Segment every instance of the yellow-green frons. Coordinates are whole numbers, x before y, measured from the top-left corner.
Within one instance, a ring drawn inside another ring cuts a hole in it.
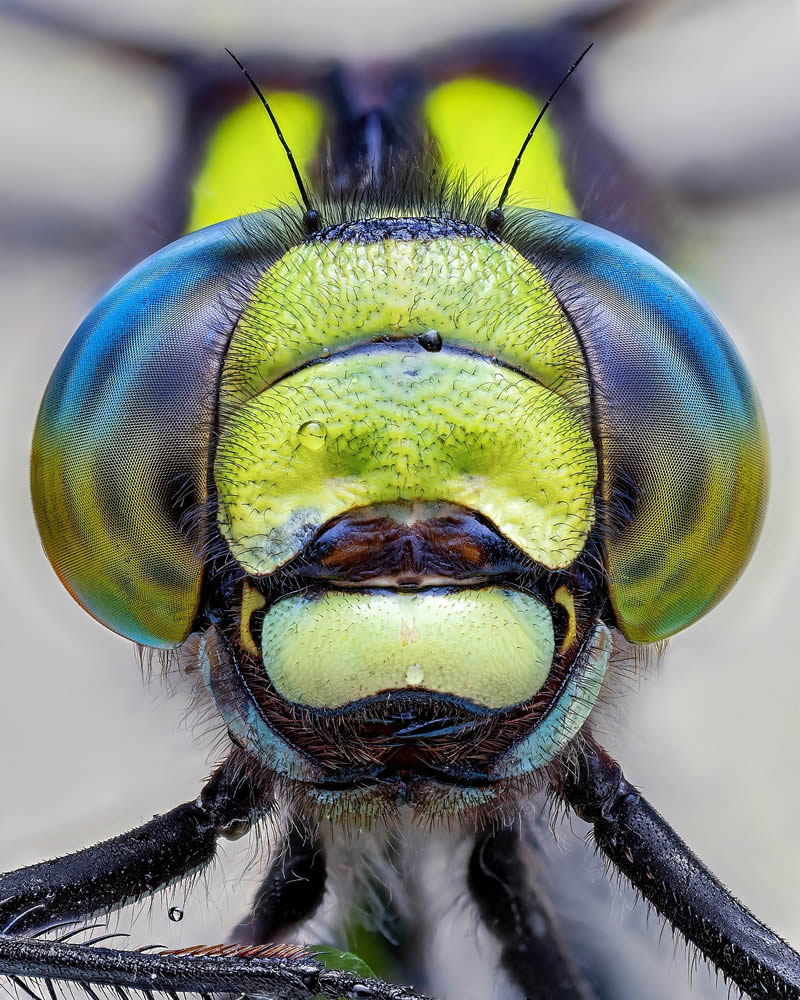
[[[478,590],[445,591],[430,590],[412,594],[378,590],[366,592],[327,591],[317,597],[293,596],[279,601],[264,618],[261,656],[274,688],[287,701],[317,708],[336,708],[388,690],[421,689],[461,697],[488,708],[503,708],[531,699],[544,684],[551,666],[554,648],[552,620],[547,608],[533,598],[512,589],[489,587]]]
[[[588,407],[589,389],[582,351],[570,323],[539,271],[510,246],[476,238],[458,237],[429,240],[385,240],[365,245],[335,241],[295,246],[265,272],[235,330],[225,362],[221,386],[220,413],[223,424],[235,409],[302,364],[381,337],[400,338],[436,331],[446,346],[458,346],[492,357],[521,370],[576,405]]]
[[[551,568],[568,566],[581,551],[594,521],[593,497],[598,469],[589,423],[583,411],[538,382],[481,356],[445,349],[433,354],[416,345],[369,346],[299,370],[262,392],[235,412],[219,435],[215,466],[220,528],[238,562],[252,575],[267,574],[295,555],[328,520],[354,508],[399,501],[448,501],[479,511],[532,558]]]

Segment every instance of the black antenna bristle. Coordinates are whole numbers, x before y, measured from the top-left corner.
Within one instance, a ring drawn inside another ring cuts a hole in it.
[[[226,47],[225,50],[237,65],[260,100],[268,114],[277,136],[285,151],[299,191],[301,199],[305,207],[304,222],[306,229],[311,232],[318,228],[320,219],[319,213],[312,206],[292,152],[284,136],[271,108],[259,86],[242,63],[232,51]]]
[[[506,200],[520,164],[527,147],[545,113],[562,87],[584,58],[592,47],[594,43],[590,43],[570,67],[540,110],[515,159],[497,204],[486,216],[486,227],[492,232],[499,232],[504,222],[503,206]]]

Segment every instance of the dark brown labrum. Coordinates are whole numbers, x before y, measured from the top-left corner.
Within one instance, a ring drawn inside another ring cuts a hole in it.
[[[395,586],[418,586],[431,577],[451,579],[454,583],[531,571],[533,564],[528,557],[499,534],[496,528],[477,513],[454,504],[380,504],[351,511],[334,520],[317,535],[292,567],[313,578],[320,578],[339,585],[355,584],[381,578],[392,578]]]

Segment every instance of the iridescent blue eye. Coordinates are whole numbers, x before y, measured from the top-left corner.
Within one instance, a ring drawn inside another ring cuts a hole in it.
[[[142,262],[108,292],[76,332],[53,373],[42,403],[33,443],[32,490],[39,528],[47,554],[66,587],[89,612],[113,630],[146,645],[169,647],[180,643],[189,633],[198,607],[209,524],[199,513],[208,502],[210,447],[216,416],[216,391],[226,340],[235,321],[225,307],[232,288],[248,270],[247,250],[235,224],[224,223],[186,237]]]
[[[592,384],[595,435],[603,466],[599,485],[609,591],[621,632],[637,643],[664,639],[697,620],[727,592],[748,560],[762,523],[768,479],[768,448],[762,411],[748,374],[734,346],[714,315],[684,282],[651,255],[620,238],[586,223],[531,216],[522,229],[523,253],[541,268],[579,332]]]

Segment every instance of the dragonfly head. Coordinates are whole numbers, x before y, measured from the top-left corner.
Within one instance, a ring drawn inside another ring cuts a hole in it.
[[[188,642],[201,664],[204,683],[232,738],[257,766],[280,776],[326,814],[372,815],[402,802],[447,816],[490,804],[533,780],[568,751],[601,694],[616,631],[635,644],[662,640],[700,616],[724,594],[749,556],[763,509],[766,458],[760,410],[740,360],[716,320],[686,286],[644,251],[595,227],[543,212],[512,213],[500,239],[467,213],[374,214],[315,232],[290,231],[281,213],[210,227],[158,253],[112,290],[75,335],[47,389],[34,442],[33,491],[45,549],[70,590],[100,621],[142,643],[169,649]]]
[[[573,328],[539,273],[513,249],[466,223],[420,220],[373,220],[324,232],[288,253],[264,275],[234,331],[221,372],[218,434],[214,466],[219,531],[244,572],[239,631],[231,637],[227,671],[220,655],[207,658],[207,681],[217,703],[230,706],[227,723],[269,761],[277,735],[297,751],[297,776],[324,787],[376,784],[409,797],[412,784],[488,785],[521,766],[508,755],[521,740],[526,764],[545,765],[581,727],[599,690],[608,657],[607,632],[597,619],[599,587],[592,589],[582,556],[596,521],[597,466],[584,357]],[[241,696],[226,697],[244,672],[256,711],[241,715]],[[570,681],[593,691],[578,707]]]

